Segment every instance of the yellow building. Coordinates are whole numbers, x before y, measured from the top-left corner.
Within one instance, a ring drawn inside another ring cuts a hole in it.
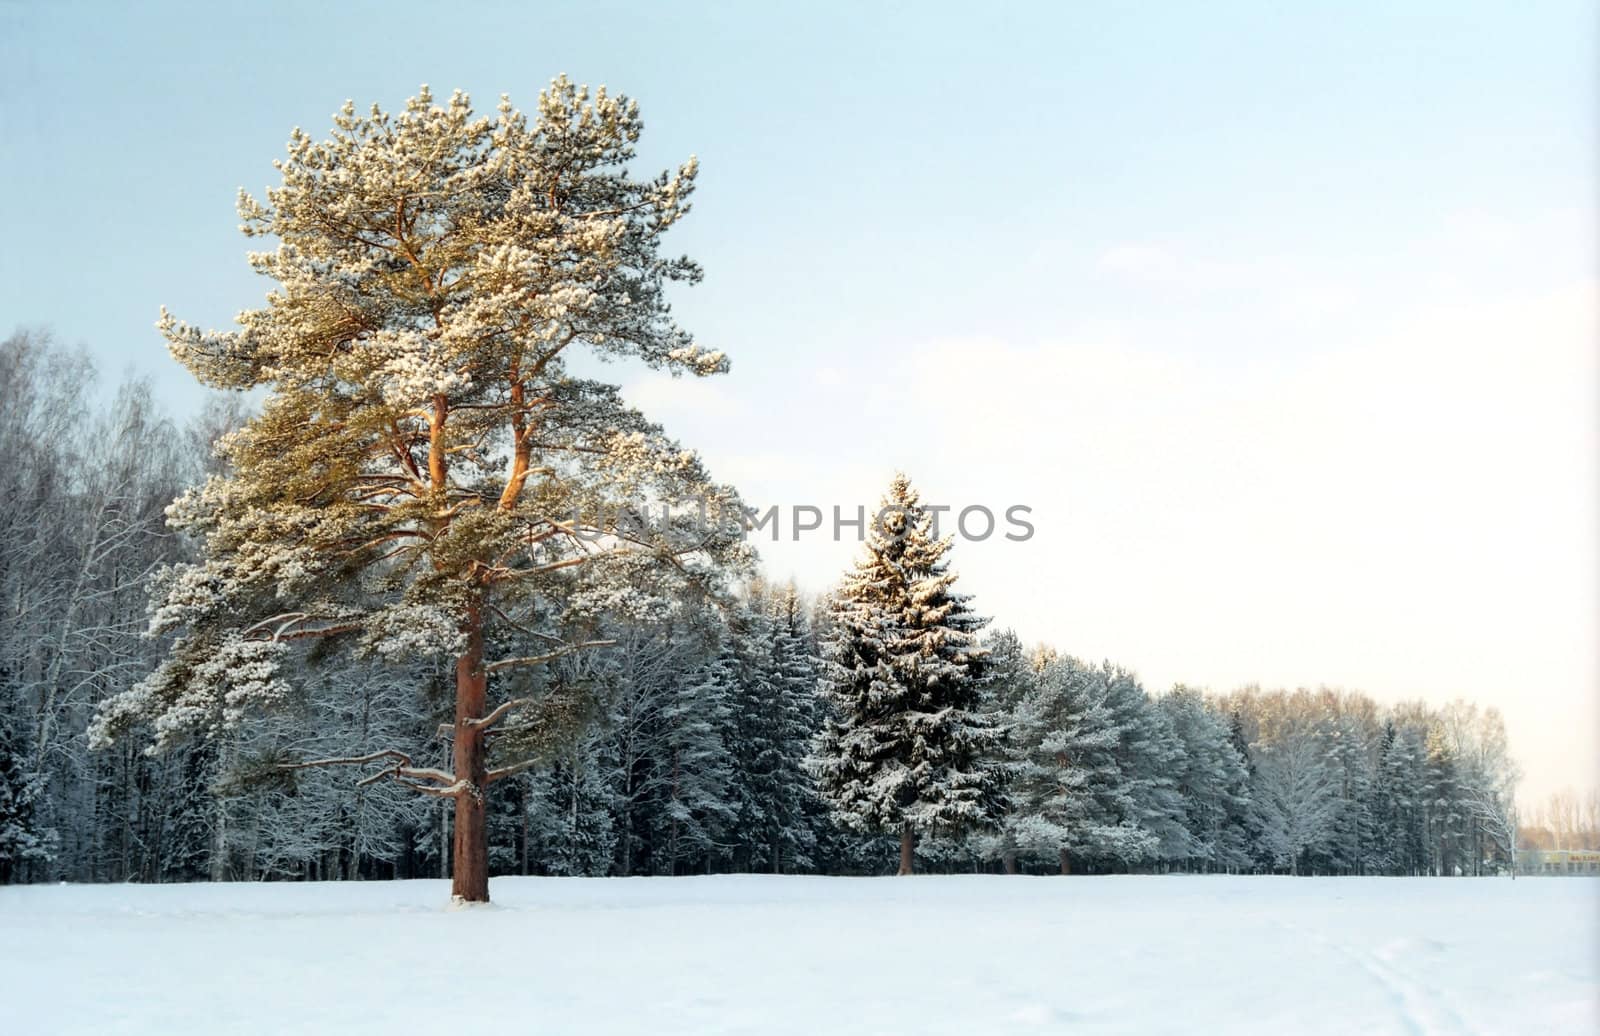
[[[1600,875],[1600,850],[1587,850],[1526,850],[1518,856],[1518,869],[1520,873],[1534,875]]]

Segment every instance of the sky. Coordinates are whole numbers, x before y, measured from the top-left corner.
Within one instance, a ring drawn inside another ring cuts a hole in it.
[[[294,125],[319,132],[345,98],[396,108],[422,84],[467,90],[486,111],[503,91],[526,108],[557,72],[638,98],[646,126],[639,167],[655,171],[697,154],[702,168],[694,211],[667,242],[705,265],[706,281],[674,296],[680,321],[734,362],[725,378],[679,382],[622,365],[609,369],[628,395],[759,506],[873,507],[894,470],[906,470],[931,503],[1031,508],[1032,538],[956,543],[952,557],[979,609],[1030,640],[1132,667],[1149,687],[1341,686],[1384,700],[1467,698],[1502,710],[1532,798],[1563,786],[1600,786],[1600,371],[1597,367],[1597,15],[1590,3],[1112,4],[754,4],[0,3],[0,331],[36,325],[93,351],[110,375],[141,373],[179,417],[202,398],[153,329],[159,306],[208,327],[261,303],[267,285],[248,271],[233,205],[239,186],[261,193]],[[860,548],[824,533],[760,546],[771,575],[824,591]]]

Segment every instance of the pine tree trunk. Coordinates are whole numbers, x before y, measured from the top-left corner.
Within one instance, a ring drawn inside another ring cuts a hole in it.
[[[910,823],[904,823],[902,829],[900,843],[900,861],[897,876],[910,875],[914,873],[914,837]]]
[[[486,769],[482,732],[473,727],[471,721],[481,718],[485,712],[487,680],[483,662],[483,637],[481,615],[475,605],[469,611],[467,624],[468,644],[456,667],[456,713],[454,731],[454,775],[458,781],[467,781],[467,789],[455,796],[452,897],[469,903],[489,902],[486,809],[484,792]]]
[[[1017,854],[1014,848],[1008,847],[1004,852],[1002,856],[1003,869],[1005,874],[1009,875],[1013,875],[1017,874]]]
[[[1071,875],[1071,865],[1069,851],[1065,848],[1060,848],[1058,852],[1059,866],[1059,873],[1064,876]]]

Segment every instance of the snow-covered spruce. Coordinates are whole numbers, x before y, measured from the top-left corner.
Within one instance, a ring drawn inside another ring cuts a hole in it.
[[[920,834],[957,834],[988,823],[997,809],[1000,773],[988,757],[1003,732],[980,707],[986,654],[977,637],[986,620],[972,613],[967,598],[953,589],[957,577],[947,562],[952,537],[934,538],[934,520],[904,474],[896,474],[881,504],[860,560],[835,593],[824,692],[834,711],[820,733],[813,765],[820,790],[843,823],[859,831],[896,833],[900,839],[900,874],[913,872],[915,838]]]

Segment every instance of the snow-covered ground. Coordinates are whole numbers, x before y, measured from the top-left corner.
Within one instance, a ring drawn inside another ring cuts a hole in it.
[[[1177,1032],[1498,1033],[1600,1031],[1600,882],[1592,879],[1326,879],[1193,877],[1017,878],[976,876],[856,879],[753,877],[609,879],[495,879],[492,907],[450,911],[445,883],[0,887],[0,1031],[16,1033],[782,1032],[817,1033]]]

